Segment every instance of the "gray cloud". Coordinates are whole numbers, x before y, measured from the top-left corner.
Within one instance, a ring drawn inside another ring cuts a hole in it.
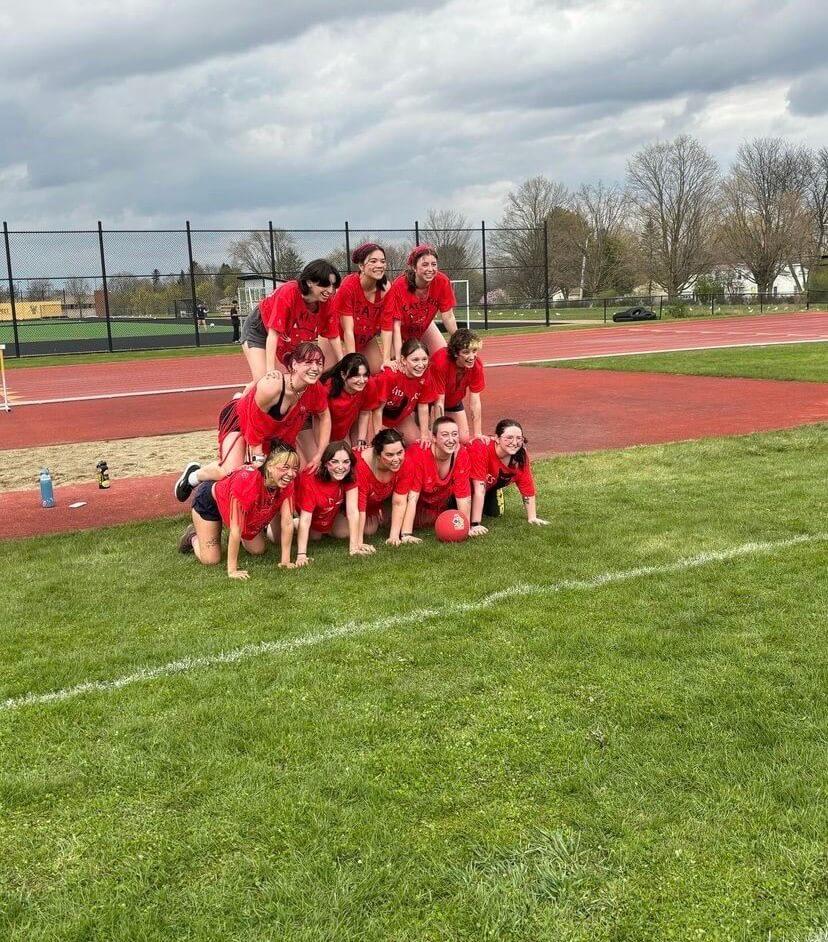
[[[88,4],[58,2],[50,17],[21,5],[14,40],[0,38],[0,107],[12,132],[0,138],[0,213],[16,227],[90,226],[98,217],[117,227],[180,225],[186,217],[203,226],[318,226],[339,225],[346,218],[359,227],[405,225],[434,206],[455,206],[476,219],[497,213],[507,189],[539,171],[574,186],[584,180],[622,178],[628,156],[654,138],[693,132],[725,162],[743,137],[779,132],[814,145],[826,140],[826,77],[818,41],[828,28],[828,8],[805,0],[779,5],[741,0],[726,6],[701,0],[690,9],[674,0],[629,4],[480,0],[384,5],[380,11],[347,2],[259,6],[251,1],[197,6],[188,0],[162,12],[157,0],[145,0],[116,22]]]

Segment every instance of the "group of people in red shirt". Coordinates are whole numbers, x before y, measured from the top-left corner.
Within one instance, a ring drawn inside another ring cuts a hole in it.
[[[368,242],[352,252],[357,271],[343,278],[327,260],[308,263],[297,279],[279,286],[249,314],[241,334],[242,346],[253,381],[220,412],[217,461],[207,464],[190,461],[175,485],[176,497],[184,503],[194,491],[192,522],[178,545],[207,565],[221,562],[221,530],[228,527],[227,571],[230,578],[247,579],[248,573],[238,565],[240,547],[253,554],[265,553],[268,540],[281,546],[281,568],[301,567],[310,563],[309,544],[327,535],[348,541],[350,555],[371,555],[376,548],[365,540],[387,523],[389,546],[420,542],[414,531],[432,525],[441,511],[454,506],[470,520],[470,536],[487,534],[482,518],[501,514],[503,488],[514,481],[522,497],[529,524],[546,525],[537,514],[535,488],[523,430],[517,419],[500,419],[492,436],[484,436],[481,397],[486,384],[479,336],[456,325],[452,282],[439,270],[437,252],[431,245],[417,245],[408,257],[406,271],[389,285],[383,248]],[[434,321],[438,315],[449,338],[447,343]]]

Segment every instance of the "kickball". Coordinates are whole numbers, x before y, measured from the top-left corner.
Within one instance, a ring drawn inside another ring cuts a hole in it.
[[[435,532],[437,539],[443,542],[460,542],[467,539],[469,531],[469,522],[466,516],[458,510],[446,510],[439,515],[435,522]]]

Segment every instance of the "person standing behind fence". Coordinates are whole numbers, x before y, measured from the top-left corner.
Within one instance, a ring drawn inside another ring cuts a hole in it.
[[[332,310],[338,318],[345,353],[361,353],[368,359],[371,373],[376,374],[392,356],[393,320],[389,306],[385,303],[389,287],[386,275],[386,258],[384,249],[376,243],[368,242],[361,245],[352,252],[351,260],[360,270],[345,277],[331,304]]]
[[[457,329],[454,311],[456,301],[450,281],[447,276],[438,270],[438,258],[436,249],[427,243],[415,247],[408,256],[406,271],[393,281],[386,302],[390,307],[394,321],[393,328],[394,357],[399,357],[402,346],[409,339],[422,340],[431,354],[447,344],[433,320],[438,313],[448,334],[453,335]]]
[[[233,301],[230,311],[230,320],[233,332],[232,341],[234,343],[240,343],[240,326],[241,322],[239,317],[237,304]]]
[[[245,321],[241,335],[242,346],[254,383],[274,368],[286,373],[285,358],[301,343],[306,341],[315,342],[331,321],[329,304],[342,279],[336,268],[324,259],[318,259],[308,263],[297,278],[279,286],[253,309]],[[336,358],[341,359],[341,342],[337,336],[335,341],[331,340]]]

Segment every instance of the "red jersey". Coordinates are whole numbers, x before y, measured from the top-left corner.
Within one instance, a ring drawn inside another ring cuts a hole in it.
[[[383,406],[382,423],[384,427],[396,427],[408,416],[412,414],[420,402],[430,404],[437,400],[437,394],[429,367],[420,378],[408,377],[402,372],[385,366],[380,372],[373,377],[370,384],[372,388],[367,407],[371,409]]]
[[[275,406],[267,411],[263,411],[256,402],[256,387],[254,386],[243,396],[235,402],[235,409],[239,422],[239,427],[246,442],[250,445],[261,443],[263,452],[269,451],[272,440],[278,438],[291,445],[295,445],[298,435],[310,415],[323,413],[327,408],[327,394],[325,389],[319,382],[308,386],[299,399],[286,414],[279,418],[274,415]]]
[[[327,482],[321,480],[316,473],[305,470],[298,476],[296,502],[300,511],[306,511],[312,514],[311,529],[322,534],[330,532],[337,514],[345,499],[345,494],[357,486],[355,481],[344,483],[331,480]]]
[[[446,409],[459,405],[465,397],[467,391],[478,393],[483,391],[485,387],[485,380],[483,364],[478,355],[472,368],[468,369],[458,366],[454,358],[449,355],[448,347],[437,349],[430,359],[429,365],[432,372],[434,384],[438,394],[445,396],[444,405]]]
[[[358,505],[360,512],[365,512],[367,516],[376,516],[379,512],[384,501],[390,497],[394,490],[395,484],[400,472],[391,475],[390,479],[384,482],[377,479],[373,471],[360,452],[356,452],[356,478],[358,489]]]
[[[283,364],[286,354],[293,351],[302,341],[315,341],[318,335],[329,336],[324,330],[330,330],[330,301],[320,303],[317,311],[310,310],[303,299],[299,285],[296,279],[281,285],[259,303],[262,321],[266,329],[275,331],[281,336],[277,348],[277,357]]]
[[[231,502],[234,497],[237,501],[242,512],[241,527],[242,540],[252,540],[270,523],[285,501],[293,496],[294,481],[285,488],[271,490],[266,487],[263,475],[260,470],[246,464],[213,485],[213,496],[224,524],[229,527],[231,522]]]
[[[471,457],[471,479],[484,482],[487,491],[494,487],[503,487],[514,481],[523,497],[534,497],[536,492],[528,455],[524,467],[504,464],[497,455],[495,441],[491,440],[487,443],[480,439],[474,439],[469,446]]]
[[[431,448],[425,449],[418,444],[413,444],[407,448],[405,459],[395,486],[395,493],[406,494],[411,490],[419,493],[418,505],[437,511],[444,509],[452,496],[459,499],[471,497],[470,475],[471,471],[471,459],[467,448],[463,445],[453,457],[447,476],[443,479],[439,475],[437,461]]]
[[[383,330],[391,331],[393,327],[393,318],[391,308],[386,302],[389,293],[387,289],[376,301],[369,301],[362,287],[359,273],[352,273],[345,277],[330,304],[340,336],[342,335],[341,318],[345,316],[352,317],[356,352],[362,352],[371,340]]]
[[[387,302],[391,309],[394,319],[400,321],[402,342],[410,338],[420,339],[437,314],[453,309],[456,305],[456,299],[449,279],[442,272],[438,272],[429,284],[427,294],[423,298],[409,290],[405,275],[401,275],[395,279],[388,294]]]
[[[361,393],[351,394],[343,390],[339,396],[332,398],[330,392],[332,381],[328,380],[323,385],[328,396],[328,406],[331,414],[332,424],[330,441],[349,440],[349,434],[361,411],[368,411],[376,406],[369,405],[376,400],[376,392],[372,386],[373,379],[369,379]]]

